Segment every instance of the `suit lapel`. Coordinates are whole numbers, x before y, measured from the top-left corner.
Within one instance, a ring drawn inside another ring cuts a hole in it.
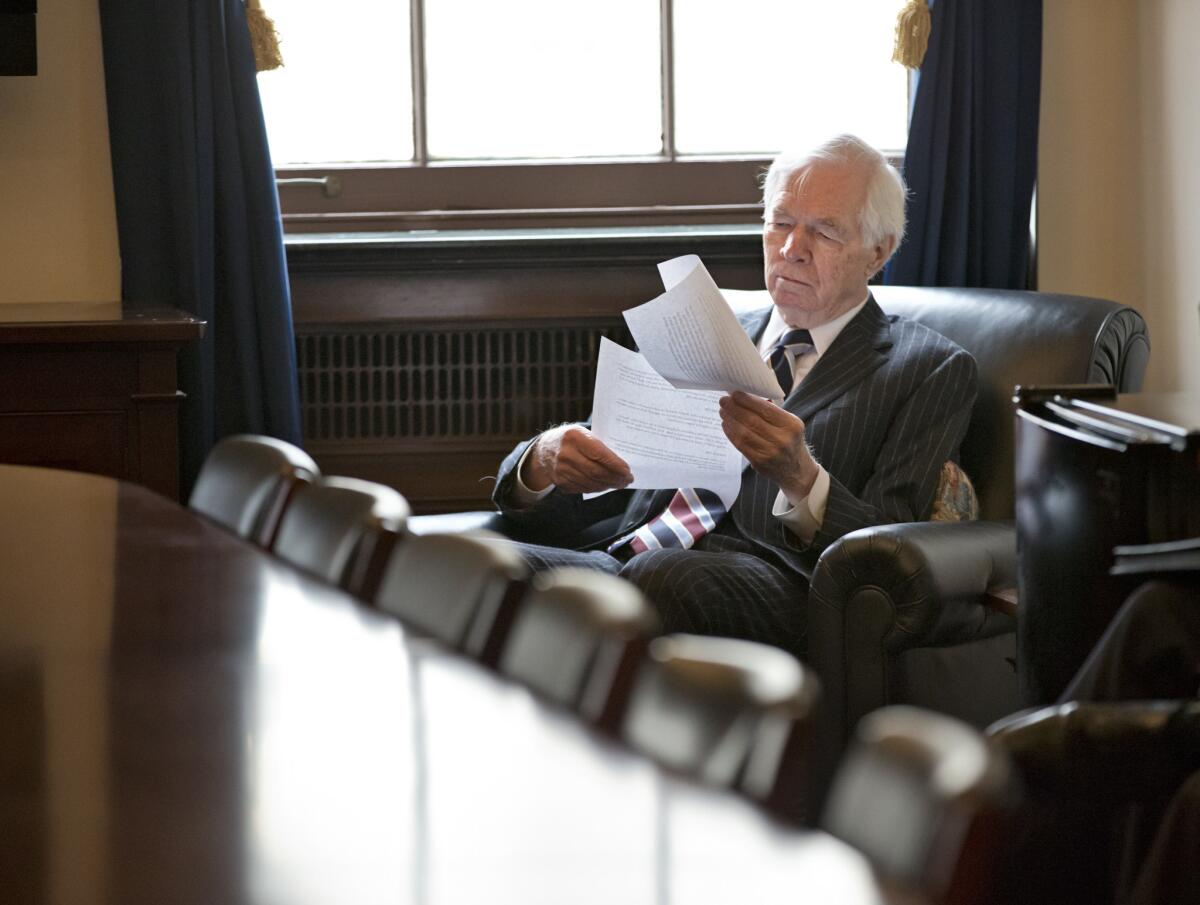
[[[871,296],[861,311],[850,321],[800,384],[784,402],[784,409],[806,421],[816,412],[830,405],[879,367],[887,360],[892,343],[889,321]]]

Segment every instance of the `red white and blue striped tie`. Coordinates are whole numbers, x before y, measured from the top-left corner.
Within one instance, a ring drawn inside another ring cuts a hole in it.
[[[725,506],[716,494],[704,489],[678,489],[666,509],[647,523],[609,546],[608,552],[613,553],[627,543],[634,554],[652,550],[670,548],[691,548],[698,539],[715,528],[717,523],[725,513]]]
[[[726,512],[726,508],[716,493],[703,489],[678,489],[666,509],[644,525],[614,542],[607,548],[609,553],[614,553],[626,545],[636,554],[650,550],[669,548],[689,549],[702,537],[714,528]],[[811,334],[805,329],[793,329],[783,334],[773,348],[768,361],[778,380],[785,396],[791,391],[794,380],[794,359],[812,346]]]

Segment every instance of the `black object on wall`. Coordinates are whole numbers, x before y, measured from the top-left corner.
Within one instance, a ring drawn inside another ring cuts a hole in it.
[[[31,76],[37,74],[36,8],[36,0],[0,0],[0,76]]]

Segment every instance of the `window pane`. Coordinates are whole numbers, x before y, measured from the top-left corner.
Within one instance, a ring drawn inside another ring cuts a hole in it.
[[[428,0],[426,7],[426,54],[429,156],[449,158],[556,157],[655,154],[661,150],[659,12],[656,0],[607,0],[602,4],[571,0]]]
[[[307,0],[271,0],[267,10],[277,26],[285,67],[260,74],[259,81],[274,165],[313,162],[410,160],[413,155],[412,136],[411,69],[409,47],[409,5],[407,0],[338,0],[337,4]]]
[[[896,15],[902,4],[894,0],[740,0],[735,4],[714,3],[709,0],[675,0],[676,145],[681,153],[774,152],[802,147],[832,133],[853,132],[883,150],[904,150],[907,132],[907,70],[891,60]]]

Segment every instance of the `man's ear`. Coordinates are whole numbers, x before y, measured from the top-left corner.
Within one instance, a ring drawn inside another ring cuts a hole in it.
[[[869,278],[874,276],[883,266],[885,262],[889,259],[896,245],[896,240],[894,236],[886,236],[882,242],[874,247]]]

